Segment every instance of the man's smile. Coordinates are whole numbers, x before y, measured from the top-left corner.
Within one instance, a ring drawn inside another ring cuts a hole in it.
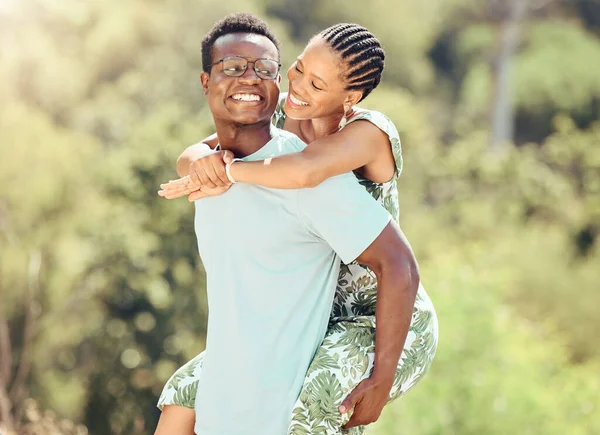
[[[255,103],[259,102],[264,99],[259,94],[253,93],[234,93],[230,98],[236,102],[245,103]]]

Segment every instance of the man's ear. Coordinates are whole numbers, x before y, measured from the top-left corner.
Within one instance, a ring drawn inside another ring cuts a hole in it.
[[[202,86],[204,93],[205,97],[207,95],[209,87],[208,84],[210,77],[209,73],[203,72],[202,72],[200,76],[200,78]]]
[[[280,84],[282,80],[282,76],[279,72],[278,75],[277,80],[277,84]]]

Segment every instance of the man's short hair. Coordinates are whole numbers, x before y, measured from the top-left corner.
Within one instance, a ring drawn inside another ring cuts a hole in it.
[[[277,49],[279,62],[280,58],[280,43],[265,21],[250,13],[231,13],[221,20],[215,23],[211,30],[205,35],[202,41],[202,63],[204,72],[210,72],[213,61],[212,56],[212,51],[215,41],[222,36],[233,33],[250,33],[264,36],[273,42]]]

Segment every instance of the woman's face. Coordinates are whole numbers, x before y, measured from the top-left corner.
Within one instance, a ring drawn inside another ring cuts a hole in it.
[[[343,105],[350,92],[345,90],[342,72],[343,66],[337,54],[324,42],[322,38],[317,36],[311,40],[305,49],[297,58],[288,70],[289,92],[284,108],[286,115],[293,119],[310,119],[327,117],[335,115],[343,116],[344,110]]]

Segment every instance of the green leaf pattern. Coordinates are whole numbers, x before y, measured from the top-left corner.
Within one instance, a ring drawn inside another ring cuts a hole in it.
[[[167,382],[160,396],[157,406],[162,410],[165,405],[175,405],[184,406],[190,408],[194,408],[198,382],[203,363],[204,352],[202,352],[176,371]]]
[[[374,274],[366,267],[354,262],[347,265],[342,264],[327,333],[308,370],[302,390],[293,409],[288,435],[361,435],[365,427],[352,428],[348,431],[340,429],[350,416],[339,414],[337,408],[348,393],[371,374],[373,367],[376,324],[375,313],[377,294],[377,284]],[[416,300],[410,328],[398,366],[389,401],[402,396],[422,378],[430,366],[436,352],[438,337],[438,323],[433,304],[421,285]],[[359,182],[389,213],[397,221],[399,217],[397,179],[402,170],[402,153],[398,131],[391,121],[378,111],[360,110],[348,123],[367,119],[389,135],[396,166],[396,176],[387,183],[377,184],[355,173]],[[200,354],[177,371],[166,384],[158,404],[161,409],[166,404],[176,404],[189,407],[194,405],[198,377],[201,370],[203,354]],[[273,119],[274,125],[281,128],[285,120],[283,105],[286,95],[282,94]]]

